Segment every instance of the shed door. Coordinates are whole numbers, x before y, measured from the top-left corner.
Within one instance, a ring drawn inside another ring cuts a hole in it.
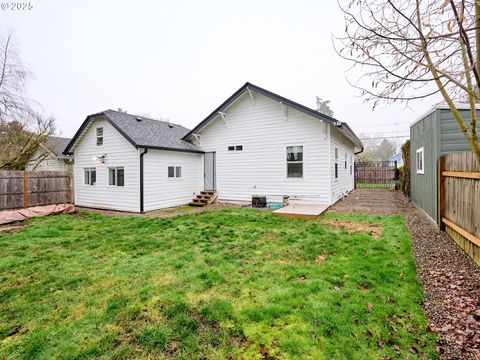
[[[214,152],[208,152],[204,154],[204,186],[205,190],[216,190],[216,153]]]

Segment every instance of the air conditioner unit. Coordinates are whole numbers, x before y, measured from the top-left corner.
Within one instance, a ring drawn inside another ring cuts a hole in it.
[[[258,196],[254,195],[253,197],[252,195],[252,207],[257,208],[262,208],[266,207],[267,202],[266,200],[266,196]]]

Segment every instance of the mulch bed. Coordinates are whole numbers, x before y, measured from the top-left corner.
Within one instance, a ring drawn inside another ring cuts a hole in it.
[[[430,330],[436,332],[439,336],[437,350],[439,359],[480,359],[480,269],[454,242],[446,233],[439,232],[434,224],[405,197],[400,192],[384,190],[355,190],[345,199],[334,205],[329,211],[345,213],[365,213],[383,215],[399,214],[406,220],[412,240],[414,257],[417,265],[417,272],[425,292],[425,300],[423,304],[430,321]]]

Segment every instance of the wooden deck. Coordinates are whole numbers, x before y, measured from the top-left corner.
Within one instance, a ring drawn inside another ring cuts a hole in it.
[[[294,218],[311,219],[315,219],[325,211],[329,206],[324,204],[292,204],[285,207],[276,210],[272,212],[272,214],[278,216]]]

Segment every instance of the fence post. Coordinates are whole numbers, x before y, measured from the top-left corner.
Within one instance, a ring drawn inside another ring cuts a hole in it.
[[[445,225],[442,220],[445,215],[445,178],[442,171],[445,171],[445,156],[439,156],[438,165],[438,217],[437,222],[440,230],[445,231]]]
[[[26,170],[24,170],[24,179],[23,184],[24,182],[23,191],[23,204],[24,208],[28,208],[29,199],[28,198],[28,171]]]

